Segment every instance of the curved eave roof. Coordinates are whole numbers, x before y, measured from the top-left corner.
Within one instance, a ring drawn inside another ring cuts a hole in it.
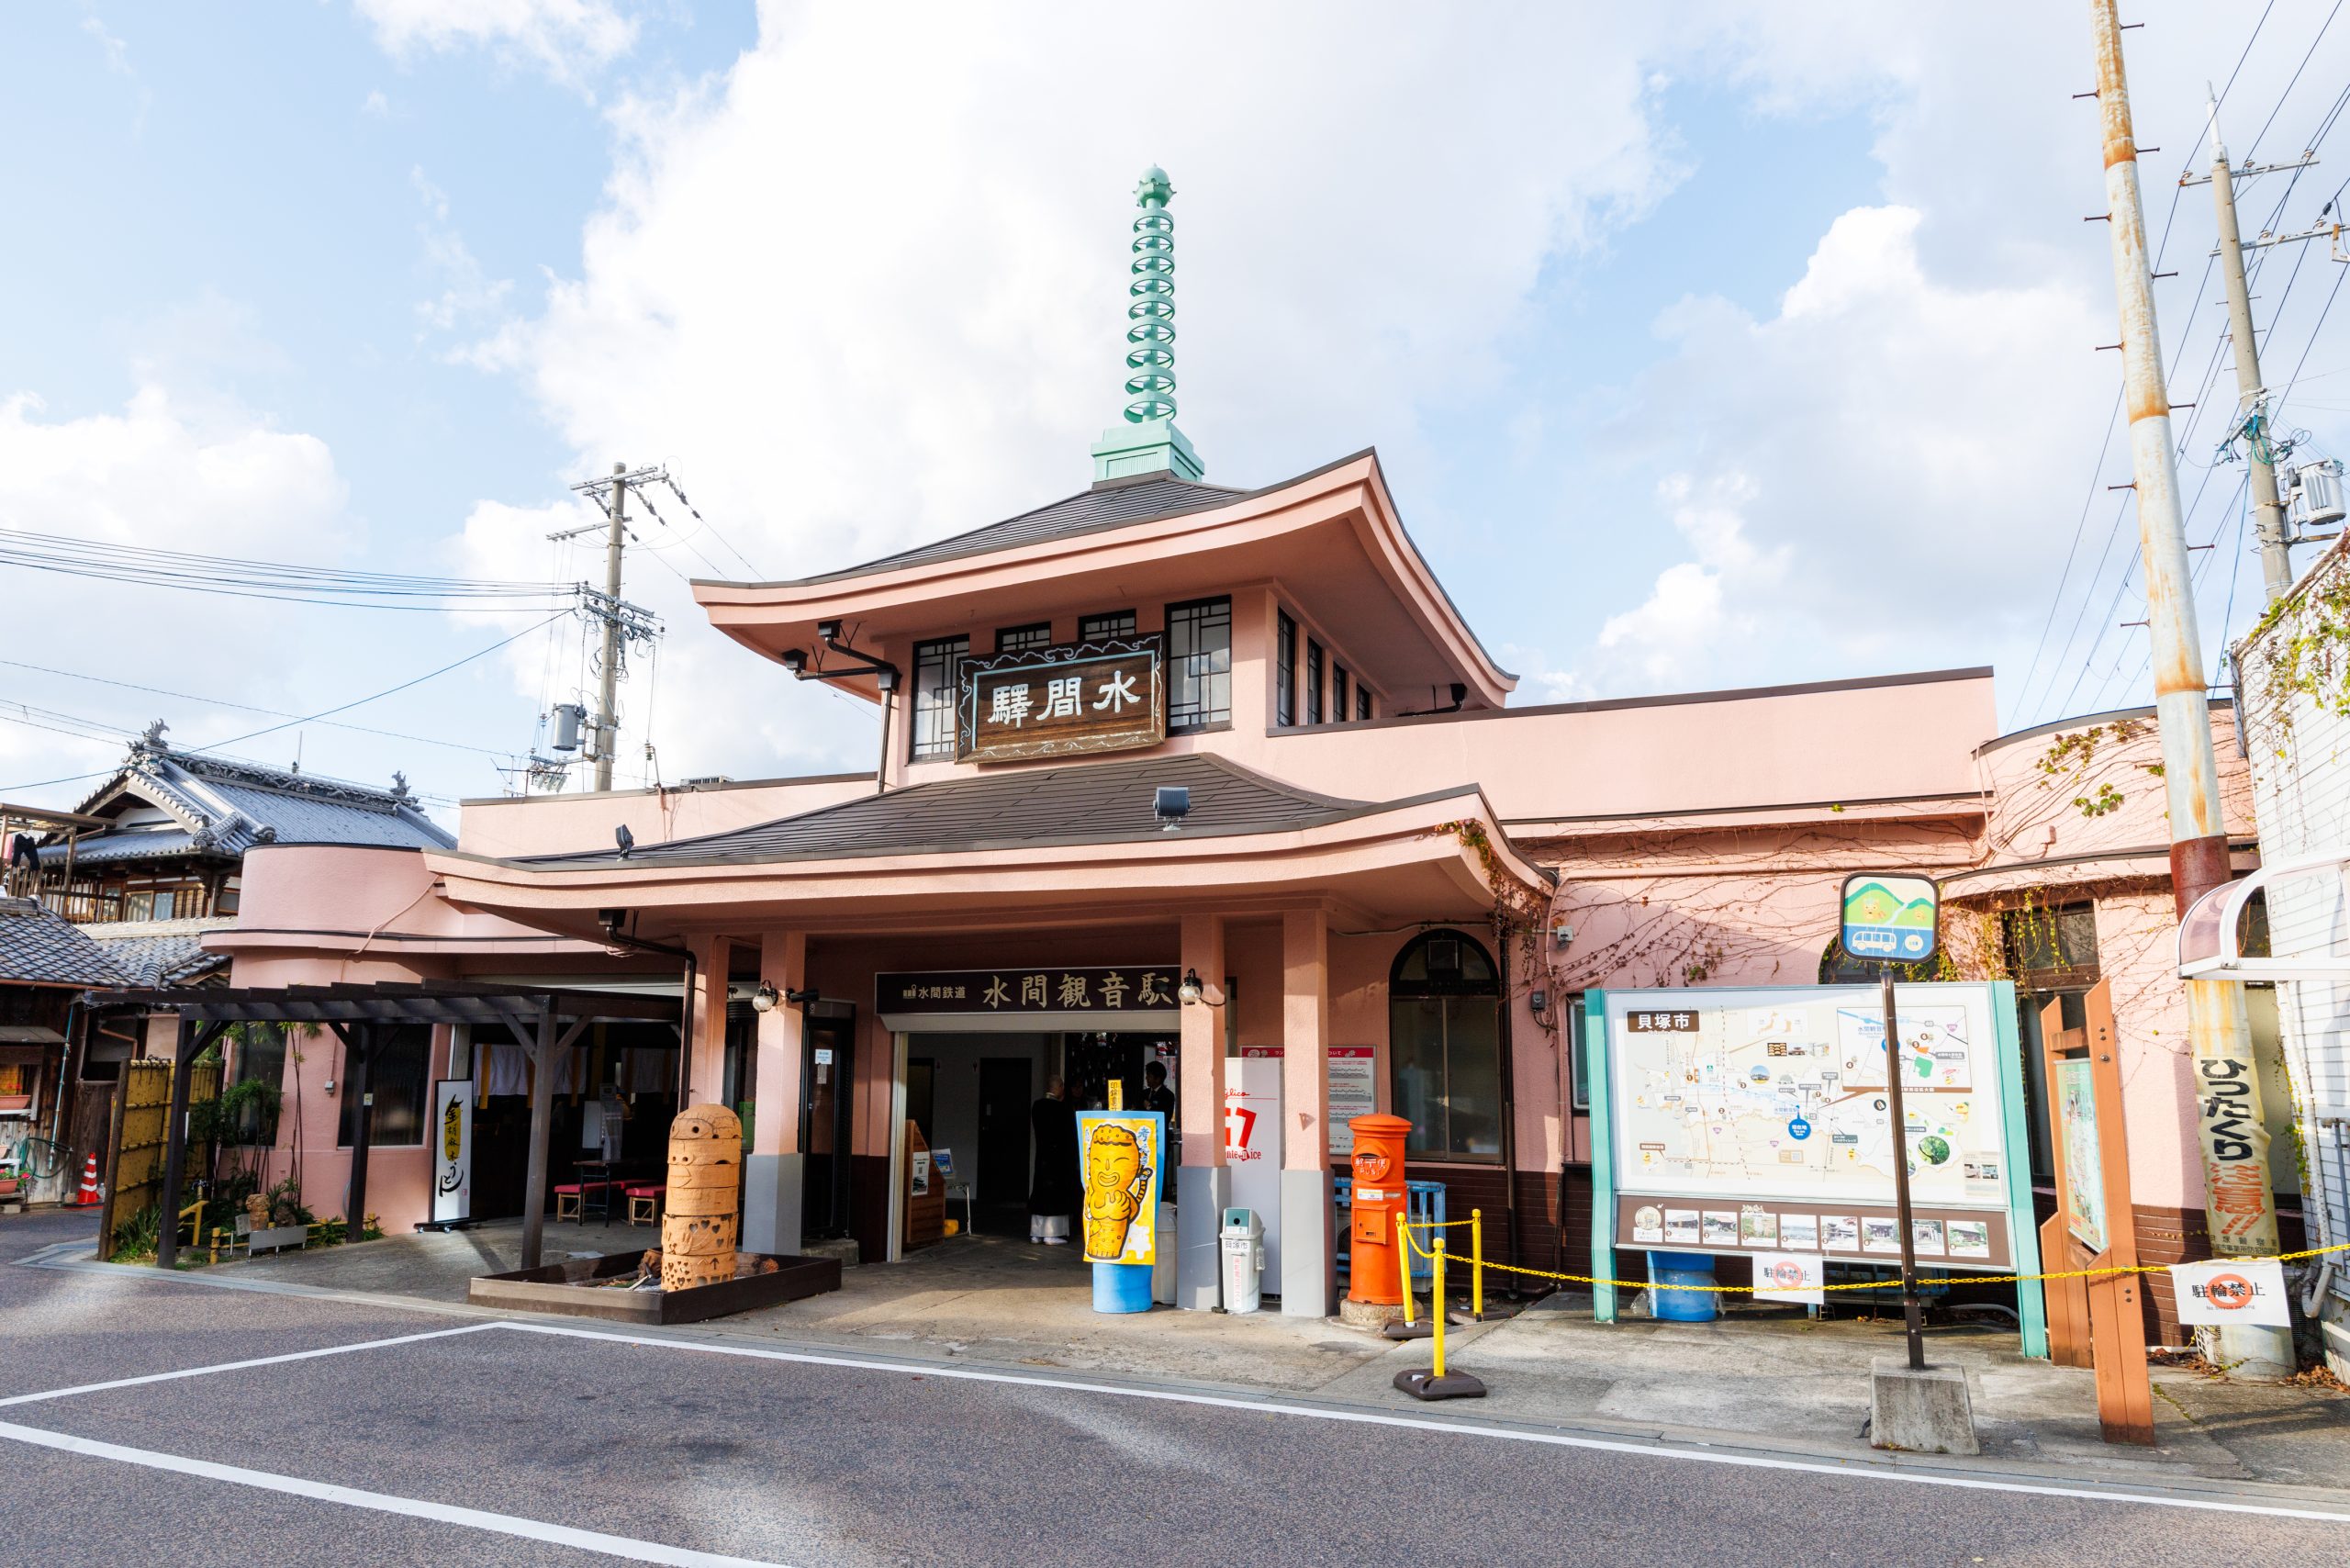
[[[1425,635],[1481,701],[1498,708],[1518,678],[1496,662],[1467,622],[1402,522],[1374,448],[1368,448],[1294,477],[1252,490],[1234,492],[1169,478],[1107,485],[1000,522],[859,566],[805,578],[757,583],[697,578],[691,583],[698,601],[719,629],[764,655],[776,651],[764,644],[779,632],[797,642],[816,621],[867,615],[874,606],[929,603],[967,592],[979,575],[1008,568],[1029,579],[1082,568],[1092,555],[1130,543],[1149,545],[1188,541],[1203,551],[1224,545],[1214,535],[1288,513],[1296,529],[1329,522],[1329,511],[1304,504],[1360,487],[1360,513],[1369,525],[1360,544]]]

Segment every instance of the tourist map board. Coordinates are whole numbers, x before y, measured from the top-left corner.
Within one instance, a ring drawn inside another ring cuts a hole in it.
[[[1617,1245],[1709,1251],[1813,1250],[1861,1258],[1898,1253],[1882,999],[1872,986],[1606,992],[1605,1004]],[[2007,1113],[2009,1066],[2001,1061],[1993,991],[1984,984],[1916,983],[1899,987],[1897,1070],[1902,1073],[1918,1251],[1926,1260],[2009,1265],[2013,1184]]]

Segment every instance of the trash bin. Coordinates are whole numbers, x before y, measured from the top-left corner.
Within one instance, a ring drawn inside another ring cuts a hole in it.
[[[1260,1278],[1263,1262],[1263,1233],[1260,1220],[1253,1209],[1236,1207],[1224,1210],[1220,1232],[1223,1305],[1227,1313],[1254,1313],[1260,1307]]]
[[[1651,1285],[1651,1315],[1658,1320],[1680,1322],[1710,1322],[1718,1316],[1716,1294],[1707,1288],[1715,1284],[1714,1259],[1707,1255],[1650,1250],[1648,1254]]]

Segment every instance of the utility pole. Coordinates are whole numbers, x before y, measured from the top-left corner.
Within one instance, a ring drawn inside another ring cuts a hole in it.
[[[616,462],[609,477],[599,477],[571,486],[572,490],[604,503],[607,516],[607,559],[604,589],[599,597],[583,583],[576,588],[588,613],[601,622],[599,699],[588,754],[595,763],[594,790],[600,791],[610,790],[617,740],[616,689],[628,643],[658,634],[659,623],[644,610],[621,600],[629,488],[667,480],[666,469],[658,466],[630,470],[625,464]],[[590,526],[548,535],[552,539],[566,539],[594,529]]]
[[[2135,143],[2115,0],[2091,0],[2110,244],[2121,317],[2125,388],[2171,844],[2170,859],[2176,908],[2180,916],[2203,893],[2232,879],[2210,733],[2206,682],[2177,479],[2176,453],[2149,271]],[[2205,1182],[2207,1223],[2215,1253],[2255,1256],[2275,1253],[2278,1244],[2258,1081],[2241,985],[2233,982],[2187,981],[2188,1028],[2198,1094],[2197,1121]],[[2289,1375],[2294,1363],[2289,1330],[2248,1327],[2223,1329],[2225,1355],[2256,1375]]]
[[[2289,590],[2292,578],[2283,513],[2273,461],[2276,450],[2266,435],[2266,396],[2259,367],[2257,342],[2252,319],[2234,193],[2234,178],[2217,123],[2218,106],[2214,96],[2209,105],[2212,162],[2210,174],[2216,209],[2219,257],[2224,280],[2239,401],[2237,431],[2248,435],[2251,487],[2266,602],[2274,603]]]
[[[594,788],[598,792],[610,790],[617,730],[615,708],[616,686],[621,651],[620,628],[616,618],[607,616],[602,628],[597,745]],[[616,604],[621,593],[625,507],[628,486],[625,463],[614,462],[609,498],[610,519],[605,590],[608,599]]]

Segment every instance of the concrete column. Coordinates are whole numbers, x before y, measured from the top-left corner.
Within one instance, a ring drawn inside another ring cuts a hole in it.
[[[1281,1193],[1282,1251],[1281,1285],[1283,1316],[1321,1317],[1332,1312],[1335,1291],[1332,1196],[1328,1165],[1326,1056],[1329,1026],[1328,932],[1323,910],[1285,911],[1282,923],[1283,965],[1283,1118]]]
[[[722,936],[691,938],[690,945],[696,956],[694,1037],[688,1047],[690,1103],[720,1103],[724,1089],[723,1073],[729,969],[733,943]]]
[[[755,1097],[752,1147],[746,1153],[743,1246],[746,1250],[774,1254],[796,1254],[803,1239],[804,1154],[799,1138],[803,1101],[804,1016],[802,1007],[781,1002],[757,1020]],[[761,980],[780,994],[806,984],[806,935],[802,932],[773,931],[764,934],[761,945]]]
[[[1181,1161],[1176,1196],[1178,1204],[1177,1304],[1183,1309],[1211,1310],[1221,1305],[1217,1230],[1231,1190],[1224,1158],[1225,1009],[1204,1002],[1180,1009],[1180,1106],[1182,1127]],[[1224,921],[1219,915],[1184,915],[1181,934],[1181,965],[1198,973],[1210,1000],[1222,1000],[1225,969]]]

